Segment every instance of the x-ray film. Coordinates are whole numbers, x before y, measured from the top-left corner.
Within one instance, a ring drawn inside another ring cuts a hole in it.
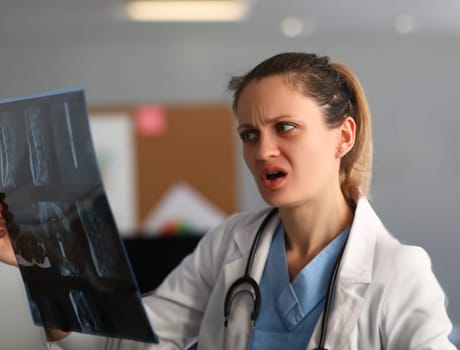
[[[6,112],[2,112],[0,115],[0,148],[3,150],[0,154],[0,169],[1,185],[3,188],[7,187],[11,187],[15,186],[15,164],[14,160],[16,156],[16,151],[14,147],[14,143],[12,139],[11,130],[11,126],[10,121],[11,117],[10,113]]]
[[[33,320],[37,325],[69,331],[150,342],[157,342],[157,338],[149,322],[104,190],[91,137],[87,111],[83,90],[76,89],[0,101],[0,191],[6,193],[6,202],[14,216],[14,221],[8,228],[26,290]]]

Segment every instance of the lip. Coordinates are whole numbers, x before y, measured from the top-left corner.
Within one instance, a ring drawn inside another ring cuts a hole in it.
[[[260,173],[259,179],[264,188],[271,190],[279,189],[283,184],[285,182],[287,175],[288,174],[286,170],[281,167],[273,166],[269,166],[271,167],[265,167]],[[284,176],[273,179],[267,179],[267,174],[272,173],[274,172],[281,172],[285,174]]]

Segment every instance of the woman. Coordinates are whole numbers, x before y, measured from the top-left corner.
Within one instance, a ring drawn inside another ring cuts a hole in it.
[[[372,150],[370,116],[365,96],[355,75],[343,65],[313,54],[285,53],[267,59],[244,76],[233,78],[228,85],[234,94],[234,107],[245,160],[265,201],[276,210],[265,209],[254,213],[234,215],[204,236],[196,250],[181,263],[155,292],[144,298],[145,306],[154,327],[160,337],[160,344],[154,346],[125,341],[116,345],[124,349],[181,349],[191,337],[198,336],[198,349],[399,349],[456,349],[447,339],[452,327],[446,312],[444,294],[431,270],[429,257],[421,248],[402,245],[388,233],[366,199],[371,171]],[[100,338],[73,334],[52,345],[67,349],[80,347],[86,341],[101,349],[108,343]],[[257,235],[260,239],[253,253],[251,247]],[[8,261],[6,248],[3,260]]]

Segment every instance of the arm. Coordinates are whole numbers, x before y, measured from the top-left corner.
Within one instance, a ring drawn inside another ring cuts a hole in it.
[[[448,336],[452,328],[446,309],[446,299],[443,291],[432,271],[430,258],[422,248],[405,247],[394,260],[397,273],[393,275],[392,283],[388,286],[386,300],[384,304],[384,312],[381,332],[385,348],[393,349],[431,350],[440,349],[445,350],[450,349],[455,350],[455,346],[449,342]]]
[[[48,344],[50,349],[80,349],[83,343],[86,349],[95,349],[104,348],[111,349],[112,346],[118,347],[121,343],[117,340],[107,338],[74,333],[70,336],[68,336],[70,333],[55,329],[43,329],[48,341],[53,342]],[[0,191],[0,262],[13,266],[18,267],[18,263],[13,246],[14,237],[19,233],[19,226],[13,221],[14,217],[5,201],[5,194]],[[123,341],[123,349],[136,349],[145,348],[142,344],[131,341]],[[147,312],[152,313],[148,309]]]
[[[225,232],[232,232],[227,220],[225,223],[207,233],[201,240],[193,253],[188,256],[171,272],[157,289],[143,298],[145,309],[153,327],[160,339],[160,344],[145,344],[132,341],[122,340],[119,344],[118,340],[108,341],[101,337],[96,337],[75,333],[55,344],[61,346],[62,349],[81,349],[83,343],[85,349],[119,349],[128,350],[163,349],[168,350],[183,349],[188,340],[198,335],[203,316],[208,303],[210,294],[215,284],[225,257],[222,246],[226,245],[222,241]],[[155,266],[151,266],[152,274],[155,270]]]
[[[209,300],[210,295],[215,285],[224,257],[221,251],[223,233],[226,229],[224,224],[204,236],[199,243],[194,252],[185,258],[180,265],[176,268],[152,294],[144,298],[144,302],[153,326],[160,338],[160,343],[169,345],[168,349],[183,349],[188,339],[198,335],[202,319]]]
[[[169,275],[158,289],[150,295],[144,298],[144,303],[148,317],[160,338],[160,345],[141,344],[137,342],[124,340],[120,343],[107,338],[74,333],[67,337],[68,333],[57,330],[46,330],[47,338],[52,341],[61,340],[49,345],[54,349],[81,349],[82,344],[86,344],[85,349],[111,348],[113,342],[116,349],[182,349],[189,339],[197,335],[210,293],[215,283],[225,254],[221,251],[222,239],[225,232],[232,231],[227,222],[207,233],[202,239],[193,253],[184,259],[182,263]],[[4,227],[4,235],[0,240],[4,240],[4,248],[1,252],[0,261],[8,261],[17,266],[16,259],[9,240],[6,227]],[[153,272],[155,267],[151,266]]]

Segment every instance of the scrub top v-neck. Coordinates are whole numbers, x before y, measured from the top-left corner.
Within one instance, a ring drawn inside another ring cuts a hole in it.
[[[312,260],[301,271],[291,284],[289,280],[285,251],[284,228],[280,222],[272,239],[269,253],[260,284],[261,294],[261,309],[252,334],[249,345],[250,350],[288,349],[293,350],[301,349],[305,350],[315,326],[323,310],[329,282],[336,260],[345,242],[349,232],[349,227],[344,230],[332,241]]]

